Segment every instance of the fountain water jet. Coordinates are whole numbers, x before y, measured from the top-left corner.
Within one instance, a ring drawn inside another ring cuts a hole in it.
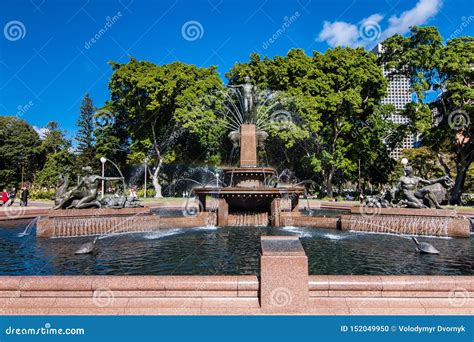
[[[231,122],[239,124],[238,129],[231,132],[228,137],[233,143],[234,148],[240,148],[240,162],[238,167],[230,167],[224,168],[224,182],[227,186],[206,187],[202,186],[194,187],[193,191],[197,194],[201,207],[205,212],[209,209],[206,203],[206,197],[211,196],[218,204],[218,226],[235,225],[241,226],[258,225],[268,225],[272,219],[280,210],[280,199],[285,198],[291,199],[291,210],[297,212],[299,196],[305,194],[304,186],[292,185],[279,186],[278,181],[275,186],[270,186],[266,180],[273,178],[279,179],[276,170],[270,167],[258,167],[257,152],[257,147],[263,147],[264,140],[268,137],[268,133],[258,128],[266,125],[264,118],[268,113],[268,108],[272,108],[277,104],[273,104],[263,111],[269,100],[269,96],[259,105],[255,86],[251,85],[248,77],[245,77],[247,83],[230,87],[238,95],[240,110],[232,100],[230,105],[226,106]]]

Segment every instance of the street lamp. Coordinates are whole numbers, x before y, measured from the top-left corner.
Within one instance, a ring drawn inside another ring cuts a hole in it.
[[[106,177],[105,176],[105,164],[107,160],[105,157],[101,157],[100,160],[100,161],[102,164],[102,178]],[[104,198],[105,188],[105,183],[104,179],[102,179],[101,194],[101,198]]]
[[[144,198],[147,198],[147,168],[148,158],[147,156],[144,160]]]
[[[403,158],[401,161],[401,162],[405,167],[409,162],[407,158]]]

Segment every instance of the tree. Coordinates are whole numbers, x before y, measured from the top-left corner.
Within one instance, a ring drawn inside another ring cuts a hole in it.
[[[77,142],[77,146],[76,149],[78,154],[77,163],[78,168],[89,166],[95,168],[97,164],[96,152],[94,142],[94,128],[95,116],[94,118],[95,109],[93,102],[88,93],[86,93],[81,103],[80,114],[77,122],[78,130],[75,138]]]
[[[185,157],[191,158],[195,161],[202,160],[210,155],[199,155],[199,151],[208,150],[212,153],[218,152],[219,140],[223,133],[223,119],[217,117],[212,108],[207,108],[205,102],[209,97],[205,96],[221,89],[222,83],[214,67],[202,68],[178,62],[161,66],[149,62],[141,61],[132,58],[127,64],[111,63],[114,72],[109,85],[111,99],[103,109],[112,116],[115,122],[122,125],[130,138],[129,143],[130,152],[127,159],[129,163],[142,163],[148,157],[151,168],[147,170],[150,174],[155,191],[155,197],[162,197],[161,186],[158,178],[163,162],[172,162],[178,157],[182,163]],[[191,154],[185,156],[183,152],[190,150]]]
[[[50,153],[54,153],[60,151],[60,150],[69,148],[72,144],[66,139],[65,134],[59,127],[58,122],[52,121],[47,123],[44,131],[45,131],[44,137],[41,144],[41,149],[45,155]]]
[[[22,182],[32,182],[34,179],[34,175],[41,162],[41,151],[40,147],[41,143],[38,133],[25,121],[16,117],[8,116],[0,117],[0,187],[17,186]]]
[[[410,165],[417,171],[417,175],[425,179],[429,179],[438,178],[442,177],[446,172],[445,167],[450,168],[451,166],[449,161],[449,163],[445,160],[440,161],[439,156],[431,149],[427,146],[423,146],[423,147],[411,149],[407,149],[403,150],[403,157],[408,159],[410,161]],[[444,167],[441,163],[445,163]]]
[[[40,148],[43,156],[45,160],[41,169],[36,175],[35,185],[48,188],[54,188],[60,174],[70,174],[73,168],[74,160],[74,156],[70,151],[71,145],[70,141],[66,139],[64,132],[60,130],[58,124],[55,122],[49,122],[46,127],[46,132]]]
[[[356,49],[340,48],[330,49],[323,54],[315,52],[312,57],[307,56],[302,49],[291,49],[285,57],[275,57],[272,61],[267,58],[262,60],[253,53],[249,63],[237,64],[226,75],[232,83],[241,81],[244,76],[249,75],[256,79],[260,88],[283,92],[290,98],[293,106],[291,121],[284,130],[269,124],[269,131],[272,136],[283,141],[285,145],[271,143],[266,145],[283,146],[275,153],[285,153],[293,163],[294,169],[309,168],[312,173],[320,174],[323,178],[328,195],[333,197],[333,183],[336,172],[344,179],[357,179],[358,160],[362,158],[367,166],[362,170],[375,179],[374,172],[381,174],[375,165],[382,160],[388,160],[388,152],[383,143],[384,138],[389,134],[389,124],[383,117],[390,108],[383,110],[379,103],[386,91],[386,82],[374,55],[360,48]],[[389,170],[391,163],[386,163]],[[363,144],[365,151],[360,149]],[[272,158],[276,160],[283,158]]]
[[[474,126],[472,120],[474,97],[473,82],[474,48],[474,37],[461,37],[453,39],[444,44],[441,36],[435,27],[412,27],[410,36],[406,37],[396,35],[384,41],[384,52],[381,59],[395,73],[406,75],[411,80],[413,89],[416,95],[416,101],[407,106],[405,113],[411,120],[411,130],[422,136],[422,143],[430,147],[437,153],[453,153],[455,157],[456,171],[455,185],[451,195],[450,203],[459,204],[461,195],[464,189],[467,174],[474,157],[474,144],[473,140]],[[436,108],[442,119],[438,125],[432,125],[432,108]],[[426,95],[430,90],[437,93],[438,97],[433,103],[427,104]]]

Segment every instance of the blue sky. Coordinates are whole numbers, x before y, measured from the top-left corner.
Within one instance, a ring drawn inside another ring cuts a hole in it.
[[[101,107],[109,95],[107,86],[111,73],[108,61],[126,62],[130,56],[160,64],[170,63],[177,60],[202,66],[217,65],[222,76],[236,61],[247,61],[250,53],[255,51],[267,56],[284,55],[292,47],[304,48],[309,55],[313,50],[324,51],[329,47],[339,45],[372,47],[376,41],[394,33],[405,34],[411,25],[436,25],[445,38],[455,35],[472,35],[474,30],[473,0],[418,0],[412,1],[390,0],[337,0],[327,1],[305,0],[242,0],[238,1],[228,0],[100,0],[2,0],[0,4],[0,24],[3,29],[0,38],[0,115],[16,115],[39,127],[44,127],[49,120],[58,121],[71,137],[74,133],[81,99],[86,92],[90,93],[97,107]]]

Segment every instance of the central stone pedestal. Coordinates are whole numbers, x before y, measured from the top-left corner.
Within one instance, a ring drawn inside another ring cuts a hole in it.
[[[252,124],[243,124],[240,128],[240,167],[257,167],[257,148],[256,126]]]

